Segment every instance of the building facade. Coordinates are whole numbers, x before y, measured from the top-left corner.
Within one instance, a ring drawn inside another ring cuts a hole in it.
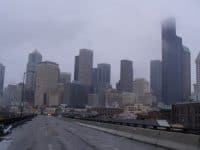
[[[144,93],[149,93],[150,91],[149,87],[149,83],[146,79],[142,78],[137,78],[139,79],[135,79],[133,83],[133,93],[137,94],[136,95],[136,97],[143,96],[146,94]]]
[[[190,81],[187,80],[191,80],[189,75],[187,75],[191,73],[188,67],[189,66],[188,51],[186,55],[182,43],[182,39],[176,35],[176,23],[174,18],[169,18],[162,23],[162,101],[166,104],[173,104],[175,103],[184,101],[186,98],[190,96],[190,94],[189,87],[186,87]],[[183,72],[187,70],[188,71],[185,75]],[[184,69],[187,68],[186,70]]]
[[[79,56],[75,56],[74,70],[74,81],[78,81],[78,77],[79,67]]]
[[[150,64],[150,89],[152,94],[156,96],[157,100],[157,101],[161,101],[162,91],[162,62],[159,60],[152,60]]]
[[[30,89],[34,90],[35,88],[35,69],[36,65],[40,63],[41,61],[42,63],[42,56],[36,49],[35,51],[29,54],[27,66],[26,73],[26,88],[29,89]]]
[[[109,89],[105,91],[105,106],[108,107],[114,108],[118,108],[122,106],[122,96],[121,92],[115,89]]]
[[[35,97],[35,101],[34,105],[37,106],[48,106],[52,105],[49,100],[50,100],[50,93],[58,88],[59,79],[60,75],[59,65],[53,62],[45,61],[40,63],[36,66],[36,86]]]
[[[90,86],[85,85],[78,81],[74,81],[76,82],[73,82],[70,84],[69,91],[70,89],[69,94],[70,92],[69,99],[69,105],[74,108],[85,108],[86,104],[87,106],[88,100],[88,96],[90,88]]]
[[[121,60],[120,73],[120,79],[116,86],[118,90],[126,92],[132,92],[133,90],[133,83],[132,85],[133,81],[133,62],[129,60]]]
[[[60,83],[66,84],[71,82],[71,74],[66,72],[61,72],[60,75],[60,80],[59,78]]]
[[[92,51],[88,49],[80,49],[79,56],[78,62],[79,61],[78,65],[77,69],[78,67],[78,82],[79,80],[82,84],[90,86],[92,85],[92,76],[93,60],[93,51]]]
[[[200,102],[187,102],[185,103],[181,103],[172,105],[172,119],[173,123],[177,124],[181,124],[186,128],[194,130],[200,130]]]
[[[0,97],[4,96],[3,95],[4,84],[5,70],[5,66],[2,64],[0,64]]]
[[[196,101],[200,101],[200,51],[195,61],[196,65],[196,83],[194,85],[194,98]]]

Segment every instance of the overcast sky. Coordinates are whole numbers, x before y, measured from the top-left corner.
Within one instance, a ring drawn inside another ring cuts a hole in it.
[[[120,59],[129,59],[134,61],[134,77],[146,77],[149,81],[149,61],[155,59],[161,59],[161,32],[160,24],[163,19],[170,16],[175,16],[177,23],[177,34],[183,38],[183,43],[190,48],[192,59],[192,82],[195,82],[195,67],[194,60],[200,50],[200,0],[0,0],[0,62],[6,66],[6,71],[5,84],[22,82],[22,76],[25,71],[29,53],[36,49],[40,51],[43,56],[43,59],[57,62],[60,66],[61,71],[71,72],[73,77],[74,63],[74,56],[78,54],[80,48],[88,48],[94,50],[94,67],[99,63],[110,63],[112,68],[112,84],[116,83],[119,79]]]

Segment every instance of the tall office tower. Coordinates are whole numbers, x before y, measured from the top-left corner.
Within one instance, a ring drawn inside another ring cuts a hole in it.
[[[74,69],[74,80],[77,81],[78,81],[78,77],[79,67],[79,56],[75,56],[75,60]]]
[[[61,72],[60,75],[60,83],[66,84],[71,82],[71,74],[66,72]]]
[[[60,75],[59,65],[53,62],[46,61],[39,63],[36,67],[36,83],[35,100],[35,106],[49,106],[55,102],[51,102],[50,99],[52,99],[51,96],[53,96],[54,100],[54,101],[58,101],[57,98],[58,92],[56,91],[58,88],[59,79]],[[54,95],[54,96],[52,95],[53,93]]]
[[[88,49],[80,49],[79,55],[78,76],[78,81],[80,81],[80,83],[86,85],[91,86],[92,82],[92,75],[93,59],[93,51],[92,51]]]
[[[194,97],[195,95],[194,99],[198,101],[200,101],[200,51],[195,61],[196,65],[196,83],[194,85]]]
[[[35,51],[29,54],[27,67],[26,72],[26,87],[27,89],[31,89],[34,90],[35,86],[35,68],[38,63],[42,62],[42,56],[36,49]]]
[[[3,96],[3,90],[4,84],[5,70],[5,66],[2,64],[0,64],[0,96]]]
[[[171,104],[184,101],[186,97],[190,97],[190,92],[188,86],[187,88],[183,87],[187,85],[191,81],[187,81],[192,79],[187,75],[190,74],[190,69],[188,69],[189,64],[188,53],[186,54],[182,44],[182,39],[176,35],[176,26],[175,19],[173,18],[169,18],[162,23],[162,101],[166,104]],[[186,67],[188,72],[186,76],[183,72],[185,71],[184,67]]]
[[[162,62],[159,60],[152,60],[150,64],[150,88],[153,95],[155,95],[158,102],[161,100],[162,90]]]
[[[117,89],[121,91],[128,92],[132,92],[133,90],[133,62],[129,60],[121,60],[120,75],[120,79],[118,83],[117,84]]]
[[[111,76],[110,78],[111,74],[111,66],[110,64],[100,63],[102,64],[98,64],[97,67],[97,81],[99,85],[110,85],[110,80]]]

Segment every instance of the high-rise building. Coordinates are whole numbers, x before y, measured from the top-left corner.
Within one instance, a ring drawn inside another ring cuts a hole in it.
[[[121,91],[128,92],[132,92],[133,90],[133,62],[129,60],[121,60],[120,73],[120,79],[118,83],[117,84],[117,89]]]
[[[166,104],[171,104],[184,101],[186,98],[190,96],[190,94],[189,87],[186,87],[190,81],[191,80],[189,75],[187,74],[190,74],[189,64],[187,63],[190,63],[188,58],[190,57],[187,51],[187,54],[186,54],[182,44],[182,39],[176,35],[176,23],[174,18],[169,18],[162,23],[162,101]],[[187,72],[186,74],[182,73],[185,71],[185,66],[187,68]]]
[[[5,66],[2,64],[0,64],[0,96],[3,96],[3,90],[4,84],[5,70]]]
[[[75,56],[75,60],[74,69],[74,80],[77,81],[78,81],[78,77],[79,67],[79,56]]]
[[[97,69],[97,80],[98,84],[106,84],[110,85],[110,81],[111,71],[111,65],[110,64],[100,63],[102,64],[98,64],[97,67],[98,71]]]
[[[29,89],[34,90],[35,88],[35,69],[36,65],[40,63],[41,61],[42,63],[42,56],[36,49],[35,51],[29,54],[27,66],[26,73],[26,88]]]
[[[66,84],[71,82],[71,74],[67,72],[61,72],[60,75],[60,83]]]
[[[57,64],[53,62],[46,61],[39,63],[36,67],[36,83],[35,100],[35,106],[51,106],[52,104],[56,104],[59,102],[53,102],[51,103],[52,98],[49,97],[51,96],[55,96],[53,97],[59,98],[57,95],[59,94],[57,89],[59,89],[59,82],[60,72],[58,64]],[[53,100],[55,101],[59,101],[61,100],[55,99]]]
[[[187,101],[190,98],[191,94],[191,59],[190,52],[189,48],[188,48],[184,46],[183,45],[182,61],[182,87],[183,101]]]
[[[200,51],[195,61],[196,65],[196,84],[194,84],[194,99],[198,101],[200,101]]]
[[[91,86],[92,82],[92,75],[93,59],[93,51],[92,51],[88,49],[80,49],[78,63],[78,81],[80,81],[80,83],[86,85]]]
[[[161,100],[162,90],[162,62],[159,60],[152,60],[150,64],[150,87],[152,94],[156,96],[158,102],[159,101]]]

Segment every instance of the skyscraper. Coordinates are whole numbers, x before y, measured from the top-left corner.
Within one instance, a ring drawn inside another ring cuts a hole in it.
[[[78,63],[78,81],[80,81],[80,83],[86,85],[91,86],[92,82],[92,75],[93,59],[93,51],[92,51],[88,49],[80,49]]]
[[[27,67],[26,72],[26,87],[29,91],[30,89],[33,90],[35,89],[35,68],[38,63],[42,62],[42,56],[36,49],[35,51],[29,54]]]
[[[191,95],[187,95],[191,92],[189,91],[190,87],[185,87],[186,85],[188,86],[189,80],[191,80],[189,75],[187,74],[190,74],[190,70],[188,67],[190,64],[188,57],[188,51],[187,54],[186,54],[182,44],[182,39],[176,35],[176,23],[174,18],[169,18],[162,23],[162,101],[166,104],[172,104],[177,102],[181,102],[186,99],[185,98],[190,96]],[[183,72],[185,71],[186,66],[187,70],[186,76]]]
[[[78,77],[79,67],[79,56],[75,56],[75,60],[74,69],[74,80],[77,81],[78,81]]]
[[[194,84],[194,97],[195,95],[194,99],[198,101],[200,101],[200,51],[195,61],[196,65],[196,84]]]
[[[183,83],[182,87],[183,101],[187,101],[190,97],[191,95],[191,59],[190,52],[189,48],[188,48],[184,46],[183,45],[182,61],[182,85]]]
[[[2,64],[0,64],[0,96],[4,95],[3,94],[4,81],[5,73],[5,66]]]
[[[159,101],[161,100],[162,90],[162,62],[159,60],[152,60],[150,64],[150,87],[152,94],[156,96],[158,102]]]
[[[196,65],[196,83],[200,85],[200,51],[195,61]]]
[[[121,91],[128,92],[132,92],[133,90],[133,62],[129,60],[121,60],[120,73],[120,79],[118,83],[117,84],[117,89]]]
[[[98,84],[105,84],[110,85],[110,81],[111,71],[111,65],[110,64],[100,63],[102,64],[98,64],[97,67],[97,80]]]

